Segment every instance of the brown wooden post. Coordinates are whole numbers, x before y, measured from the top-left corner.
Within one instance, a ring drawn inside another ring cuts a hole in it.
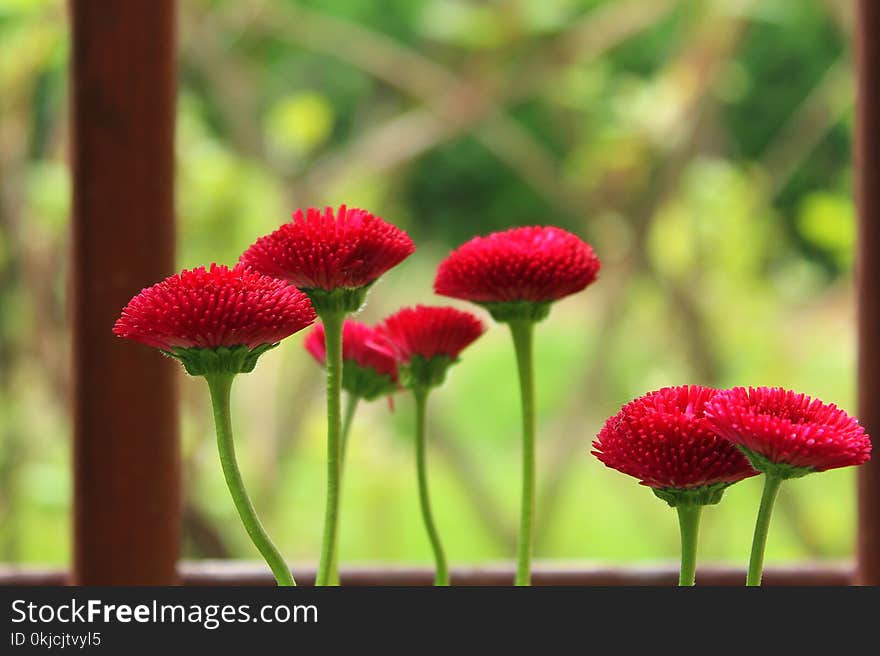
[[[176,376],[175,365],[152,349],[118,339],[110,331],[123,306],[138,290],[174,272],[174,209],[173,142],[176,91],[175,0],[70,0],[72,31],[71,95],[73,194],[72,261],[74,477],[74,583],[87,585],[174,584],[180,537],[180,514]]]
[[[855,138],[858,216],[857,286],[858,312],[858,369],[859,417],[874,441],[875,449],[872,461],[860,468],[858,480],[858,517],[857,582],[868,585],[880,585],[880,449],[876,449],[880,441],[880,4],[875,0],[859,0],[856,25],[857,81],[857,126]]]

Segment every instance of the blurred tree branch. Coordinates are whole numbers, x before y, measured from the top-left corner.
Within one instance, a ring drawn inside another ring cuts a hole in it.
[[[797,108],[776,137],[767,147],[762,156],[762,167],[766,170],[771,200],[779,195],[804,161],[828,133],[854,105],[854,84],[850,60],[842,57],[832,64],[814,88]]]
[[[485,132],[477,129],[475,137],[533,186],[543,186],[548,182],[513,158],[525,148],[548,159],[542,148],[517,122],[504,116],[502,106],[522,101],[541,91],[553,77],[553,72],[573,63],[592,60],[660,20],[676,3],[666,0],[657,0],[647,5],[639,0],[622,0],[603,5],[585,15],[539,52],[532,65],[505,86],[497,80],[456,74],[404,45],[376,32],[335,17],[298,6],[261,3],[247,9],[251,29],[259,28],[263,34],[277,34],[279,39],[295,38],[300,45],[342,60],[383,80],[422,101],[425,107],[407,112],[369,130],[336,153],[327,156],[313,165],[304,179],[296,181],[301,187],[296,196],[308,200],[315,197],[315,190],[327,190],[359,173],[380,174],[416,157],[443,142],[473,129],[480,123],[486,122]],[[229,26],[241,24],[243,7],[236,7],[223,18]],[[515,136],[516,142],[498,138]]]
[[[216,18],[228,26],[244,23],[248,29],[286,41],[292,39],[307,49],[337,58],[399,89],[423,104],[369,130],[319,161],[302,177],[294,180],[297,199],[313,199],[352,177],[385,173],[459,135],[470,133],[551,205],[578,220],[596,209],[588,190],[564,180],[557,158],[505,111],[554,83],[554,72],[576,61],[591,60],[657,21],[675,5],[671,2],[625,2],[607,3],[588,13],[540,49],[512,80],[473,71],[455,72],[389,37],[346,20],[299,6],[264,3],[230,5],[229,13]],[[670,316],[686,335],[682,341],[697,380],[711,385],[719,378],[720,364],[694,287],[662,275],[647,254],[645,242],[653,216],[676,190],[680,177],[712,128],[712,89],[719,72],[737,45],[746,21],[741,18],[708,21],[678,58],[668,65],[665,76],[694,80],[681,117],[692,125],[687,137],[670,149],[657,149],[654,168],[643,190],[629,195],[635,201],[621,212],[630,217],[635,231],[634,264],[627,275],[647,275],[657,281],[668,302]],[[846,107],[827,105],[844,82],[841,67],[832,67],[821,86],[804,104],[797,117],[768,151],[765,160],[774,181],[785,180],[827,129],[828,116],[838,116]],[[440,434],[438,443],[495,538],[509,547],[512,531],[509,523],[498,520],[497,504],[482,484],[478,471],[466,454]],[[542,492],[542,517],[551,522],[563,484],[582,440],[573,423],[580,418],[580,398],[573,400],[556,434],[561,435]],[[596,389],[609,363],[600,350],[578,389]],[[612,303],[599,332],[609,340],[624,316],[624,303]],[[197,60],[207,70],[220,53],[216,43],[195,39]],[[257,137],[239,130],[238,141],[257,142]],[[234,79],[230,86],[247,89],[252,80],[237,85]],[[206,23],[206,34],[219,31]],[[235,75],[240,82],[248,75]]]
[[[487,533],[505,553],[512,553],[517,543],[517,527],[512,517],[507,517],[490,490],[485,484],[480,468],[473,458],[452,439],[448,435],[447,431],[439,420],[431,419],[430,440],[446,461],[452,472],[461,483],[463,489]]]
[[[688,286],[679,281],[667,279],[656,268],[647,254],[646,243],[651,222],[662,205],[676,190],[681,177],[695,153],[699,151],[710,127],[708,117],[713,100],[711,91],[723,64],[735,50],[747,23],[739,19],[727,19],[722,29],[718,24],[703,24],[700,29],[701,34],[680,55],[668,65],[664,76],[679,75],[682,67],[690,67],[696,71],[695,79],[699,81],[693,88],[683,116],[690,127],[686,136],[670,151],[661,152],[655,162],[655,169],[642,191],[633,195],[634,201],[625,215],[630,216],[634,227],[633,266],[617,273],[619,289],[624,289],[629,281],[623,276],[648,275],[659,282],[662,291],[667,298],[670,315],[683,331],[690,361],[696,375],[703,383],[711,385],[717,380],[720,367],[711,344],[702,311]],[[547,528],[554,520],[565,483],[573,471],[577,453],[583,450],[583,437],[579,428],[582,424],[582,396],[585,390],[592,394],[600,393],[609,361],[610,348],[600,348],[579,382],[571,387],[575,391],[558,425],[555,453],[540,479],[545,481],[540,491],[536,550],[540,550],[542,537],[547,535]],[[599,340],[611,340],[616,331],[615,326],[624,316],[625,296],[622,292],[612,295],[617,301],[605,311],[599,334]]]

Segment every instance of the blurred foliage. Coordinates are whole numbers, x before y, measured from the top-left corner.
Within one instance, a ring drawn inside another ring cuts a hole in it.
[[[539,558],[618,561],[673,558],[678,538],[672,512],[635,482],[602,467],[588,454],[591,437],[620,404],[654,387],[681,383],[786,385],[853,408],[851,135],[853,94],[849,37],[851,3],[828,0],[541,0],[468,2],[464,0],[183,0],[180,4],[180,82],[177,144],[180,266],[235,261],[243,249],[302,205],[346,203],[368,207],[412,232],[420,251],[375,288],[362,318],[375,322],[402,304],[430,301],[433,270],[446,251],[472,235],[527,222],[561,224],[593,242],[604,263],[601,281],[586,292],[560,303],[538,333],[540,439]],[[0,562],[66,563],[70,501],[66,282],[69,198],[65,3],[60,0],[2,0],[0,9]],[[519,445],[514,363],[508,335],[497,325],[467,353],[432,400],[430,470],[438,520],[452,561],[467,562],[511,558],[519,489]],[[235,418],[245,474],[269,530],[295,562],[317,557],[323,511],[324,442],[321,374],[295,336],[235,385]],[[361,408],[352,439],[344,493],[341,556],[344,561],[430,562],[418,514],[411,439],[412,403],[402,395],[393,414],[382,401]],[[224,489],[201,380],[182,381],[187,557],[255,558]],[[853,473],[834,472],[797,481],[784,491],[768,552],[768,560],[847,556],[853,551]],[[748,481],[730,490],[724,503],[706,514],[702,550],[706,558],[744,562],[761,483]]]

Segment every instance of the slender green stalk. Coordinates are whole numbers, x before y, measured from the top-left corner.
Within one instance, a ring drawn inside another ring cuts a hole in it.
[[[520,586],[528,586],[531,582],[531,562],[535,507],[535,396],[533,340],[534,323],[528,320],[510,321],[510,327],[516,352],[521,394],[523,441],[521,518],[518,551],[518,564],[515,585]]]
[[[763,491],[756,523],[750,558],[746,586],[760,586],[761,584],[764,556],[773,507],[783,479],[765,473],[765,478]]]
[[[339,502],[341,515],[341,497],[343,490],[343,479],[345,464],[347,447],[349,435],[355,413],[360,399],[357,395],[349,393],[347,397],[346,409],[342,425],[342,431],[340,449],[340,471],[339,475],[340,481]],[[338,563],[338,542],[333,554],[330,579],[331,585],[339,586],[340,582]]]
[[[417,424],[416,439],[416,455],[419,492],[422,516],[431,543],[436,565],[435,586],[449,586],[449,577],[446,559],[434,521],[431,509],[429,495],[426,464],[426,417],[428,390],[424,388],[415,388],[414,393],[416,404],[416,420]]]
[[[292,586],[297,585],[281,554],[274,545],[263,527],[247,494],[236,460],[230,414],[230,392],[234,374],[213,374],[206,377],[210,392],[212,402],[221,464],[226,482],[239,515],[249,536],[266,561],[273,573],[279,586]]]
[[[342,347],[342,334],[345,312],[325,312],[320,316],[324,325],[326,352],[327,410],[328,425],[327,488],[324,531],[320,561],[316,579],[316,586],[326,586],[330,584],[332,565],[334,559],[338,520],[340,467],[342,422],[341,417]]]
[[[698,538],[700,518],[703,506],[699,505],[678,505],[676,509],[678,514],[681,538],[681,562],[679,582],[679,586],[693,586],[695,582]]]

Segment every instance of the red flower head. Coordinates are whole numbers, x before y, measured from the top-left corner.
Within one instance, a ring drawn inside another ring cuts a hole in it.
[[[595,281],[601,265],[591,246],[573,234],[556,227],[521,227],[472,239],[451,253],[441,264],[438,270],[434,286],[438,294],[488,305],[493,310],[497,304],[523,303],[544,305],[582,290]],[[509,317],[503,315],[495,317],[502,321]]]
[[[485,327],[481,321],[472,314],[449,307],[429,307],[420,305],[415,307],[402,309],[385,320],[379,329],[385,335],[400,366],[404,384],[408,386],[435,386],[442,383],[447,368],[456,361],[461,352],[483,334]]]
[[[332,292],[336,290],[359,290],[368,286],[383,274],[404,260],[415,251],[413,242],[405,232],[362,209],[350,209],[343,205],[334,213],[333,208],[298,210],[294,213],[292,221],[283,225],[271,234],[261,237],[242,254],[240,261],[267,275],[283,279],[308,292]]]
[[[640,479],[642,484],[654,488],[656,494],[673,505],[689,493],[691,503],[717,503],[724,488],[756,473],[742,454],[728,442],[715,434],[704,414],[706,404],[716,392],[712,389],[699,386],[681,386],[666,388],[650,393],[623,406],[619,413],[609,419],[594,441],[592,453],[607,466]]]
[[[449,307],[431,307],[419,305],[415,307],[402,309],[385,320],[381,329],[390,341],[392,349],[399,362],[408,362],[417,356],[428,359],[440,356],[456,359],[461,351],[482,335],[485,330],[483,323],[474,315]]]
[[[756,468],[786,478],[803,475],[807,473],[861,464],[869,460],[872,448],[870,438],[856,420],[832,404],[826,404],[817,399],[780,388],[738,388],[720,392],[707,404],[706,414],[713,429],[720,435],[743,449]]]
[[[398,374],[396,361],[384,336],[377,330],[365,324],[351,320],[345,320],[343,327],[343,387],[351,393],[369,400],[393,392],[397,387]],[[326,364],[326,349],[324,327],[320,323],[312,329],[305,341],[305,347],[320,365]]]
[[[284,282],[238,266],[231,268],[213,263],[207,271],[204,267],[183,271],[141,291],[125,307],[113,330],[116,335],[158,348],[178,358],[186,351],[195,351],[239,348],[243,352],[262,352],[282,339],[303,329],[313,322],[316,316],[307,296]]]

